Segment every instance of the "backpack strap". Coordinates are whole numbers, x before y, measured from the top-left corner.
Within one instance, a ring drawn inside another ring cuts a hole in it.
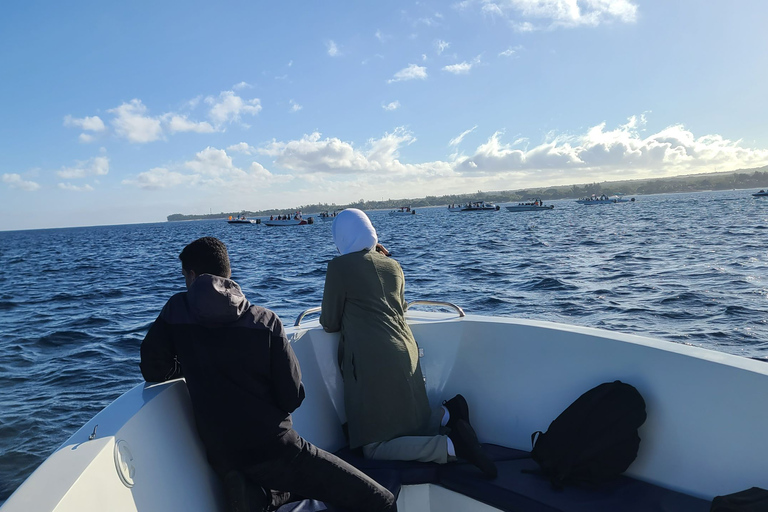
[[[544,433],[541,431],[534,431],[536,432],[532,433],[531,438],[532,448],[535,447],[536,439],[537,441],[538,435],[540,435]]]

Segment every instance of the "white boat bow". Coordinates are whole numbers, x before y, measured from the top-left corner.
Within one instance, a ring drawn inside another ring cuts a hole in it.
[[[603,382],[621,380],[635,386],[646,400],[648,418],[640,430],[641,443],[638,457],[627,471],[629,486],[645,485],[693,502],[683,509],[668,504],[642,508],[619,492],[604,499],[625,500],[628,508],[603,508],[599,510],[708,510],[708,499],[756,486],[767,487],[768,473],[768,409],[763,405],[768,394],[768,366],[763,362],[681,344],[591,328],[538,321],[463,314],[460,310],[448,313],[407,310],[406,317],[423,354],[421,361],[431,405],[461,392],[471,405],[472,421],[481,442],[530,451],[532,432],[546,430],[551,421],[582,393]],[[54,511],[153,511],[164,510],[209,511],[224,510],[219,486],[197,437],[184,381],[134,387],[92,419],[41,465],[6,502],[1,512]],[[295,429],[309,441],[331,452],[345,446],[341,425],[346,421],[341,378],[337,364],[338,334],[327,334],[318,323],[303,316],[286,331],[301,365],[307,398],[294,415]],[[479,493],[469,497],[437,483],[402,486],[397,504],[401,511],[499,510],[497,493],[525,496],[533,479],[514,488],[514,479],[538,478],[513,469],[520,461],[501,462],[498,482],[477,478]],[[583,494],[555,493],[546,481],[537,506],[567,511],[570,498],[577,510]],[[513,479],[509,487],[503,487],[502,474]],[[493,487],[496,495],[483,494]],[[550,498],[561,505],[546,504]]]

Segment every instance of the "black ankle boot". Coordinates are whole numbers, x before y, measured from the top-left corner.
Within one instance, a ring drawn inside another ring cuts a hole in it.
[[[454,398],[443,402],[442,404],[448,411],[450,416],[446,426],[452,429],[455,427],[456,422],[461,419],[470,424],[468,404],[465,399],[461,394],[457,394]]]
[[[453,443],[457,457],[465,459],[480,469],[487,477],[494,478],[497,476],[497,469],[495,463],[484,453],[474,430],[469,423],[459,418],[449,436]]]

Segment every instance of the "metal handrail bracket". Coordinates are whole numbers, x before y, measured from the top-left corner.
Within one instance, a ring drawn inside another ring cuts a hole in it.
[[[464,317],[465,313],[461,307],[452,303],[448,302],[441,301],[423,300],[415,300],[410,302],[406,306],[406,312],[411,306],[418,305],[426,305],[443,307],[452,309],[458,313],[459,317]]]
[[[294,325],[296,327],[300,326],[302,319],[307,315],[321,312],[322,308],[320,306],[316,307],[310,308],[300,313],[295,322]]]

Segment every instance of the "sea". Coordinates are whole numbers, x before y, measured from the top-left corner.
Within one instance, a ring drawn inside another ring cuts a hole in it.
[[[755,359],[768,360],[768,198],[752,198],[750,190],[636,196],[634,202],[589,206],[570,200],[553,201],[553,210],[511,213],[502,207],[500,211],[451,213],[444,207],[417,208],[415,216],[393,217],[386,211],[368,211],[382,243],[402,265],[406,279],[406,301],[424,299],[453,302],[472,314],[545,320],[644,335]],[[315,218],[315,224],[302,226],[229,225],[223,220],[176,222],[0,232],[0,505],[43,460],[98,411],[142,381],[138,365],[140,343],[168,297],[186,288],[177,256],[186,244],[202,236],[216,236],[228,244],[233,276],[251,302],[273,309],[289,326],[304,309],[320,306],[327,264],[337,253],[332,240],[331,222]]]

